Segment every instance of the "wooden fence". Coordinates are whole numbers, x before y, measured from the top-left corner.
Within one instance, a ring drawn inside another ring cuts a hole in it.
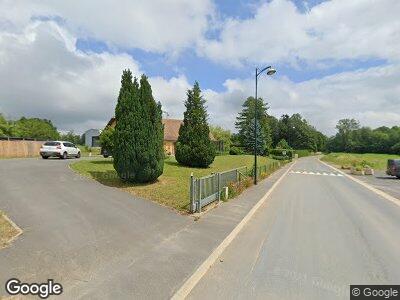
[[[41,146],[44,142],[43,141],[21,140],[0,140],[0,158],[24,157],[30,157],[39,156],[39,151]]]

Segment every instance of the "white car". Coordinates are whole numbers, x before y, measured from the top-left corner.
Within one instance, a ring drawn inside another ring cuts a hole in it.
[[[62,159],[65,159],[69,157],[73,157],[80,158],[81,154],[80,150],[77,146],[70,142],[64,141],[49,141],[44,143],[40,149],[40,154],[44,160],[50,157],[58,157]]]

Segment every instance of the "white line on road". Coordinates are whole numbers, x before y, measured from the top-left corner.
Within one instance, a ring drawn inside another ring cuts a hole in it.
[[[356,182],[373,192],[384,198],[389,201],[390,201],[399,206],[400,206],[400,200],[366,183],[345,173],[342,171],[324,162],[319,159],[319,161],[323,164],[336,171],[339,172],[344,176]]]
[[[173,300],[181,299],[185,299],[191,291],[197,284],[219,257],[230,244],[252,217],[262,204],[263,204],[273,191],[296,163],[295,161],[278,179],[267,192],[253,207],[247,214],[232,231],[218,246],[198,268],[186,281],[179,289],[171,298]]]
[[[330,176],[341,177],[343,176],[342,174],[332,173],[328,173],[324,172],[322,173],[318,172],[296,171],[291,171],[288,173],[293,174],[300,174],[309,175]]]

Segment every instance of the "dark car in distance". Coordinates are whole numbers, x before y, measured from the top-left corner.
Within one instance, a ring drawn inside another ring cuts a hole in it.
[[[107,158],[113,154],[110,153],[112,152],[107,149],[103,147],[101,149],[101,156],[102,154],[104,158]]]
[[[395,176],[398,178],[400,178],[400,159],[389,159],[387,163],[387,167],[386,174],[388,175]]]

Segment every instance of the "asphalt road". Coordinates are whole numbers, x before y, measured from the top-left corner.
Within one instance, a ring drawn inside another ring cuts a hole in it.
[[[79,176],[67,167],[71,160],[47,159],[0,159],[0,209],[6,212],[12,220],[22,228],[24,232],[10,247],[0,250],[0,297],[6,295],[4,285],[7,280],[14,277],[24,282],[45,282],[50,278],[63,285],[64,291],[63,296],[68,299],[77,298],[130,299],[135,295],[142,298],[147,295],[164,295],[170,291],[159,280],[150,280],[158,277],[153,271],[159,263],[154,259],[146,258],[146,255],[160,248],[180,231],[194,223],[190,217],[183,216],[149,201],[135,198],[128,194]],[[115,278],[116,282],[110,283],[110,278]],[[146,263],[134,264],[147,259]],[[169,282],[175,282],[172,275]],[[180,279],[180,274],[176,274],[176,278]]]
[[[188,299],[349,299],[349,284],[400,284],[400,206],[388,201],[356,183],[320,163],[316,158],[306,158],[298,161],[259,210],[223,253],[220,258],[209,270],[191,292]]]

